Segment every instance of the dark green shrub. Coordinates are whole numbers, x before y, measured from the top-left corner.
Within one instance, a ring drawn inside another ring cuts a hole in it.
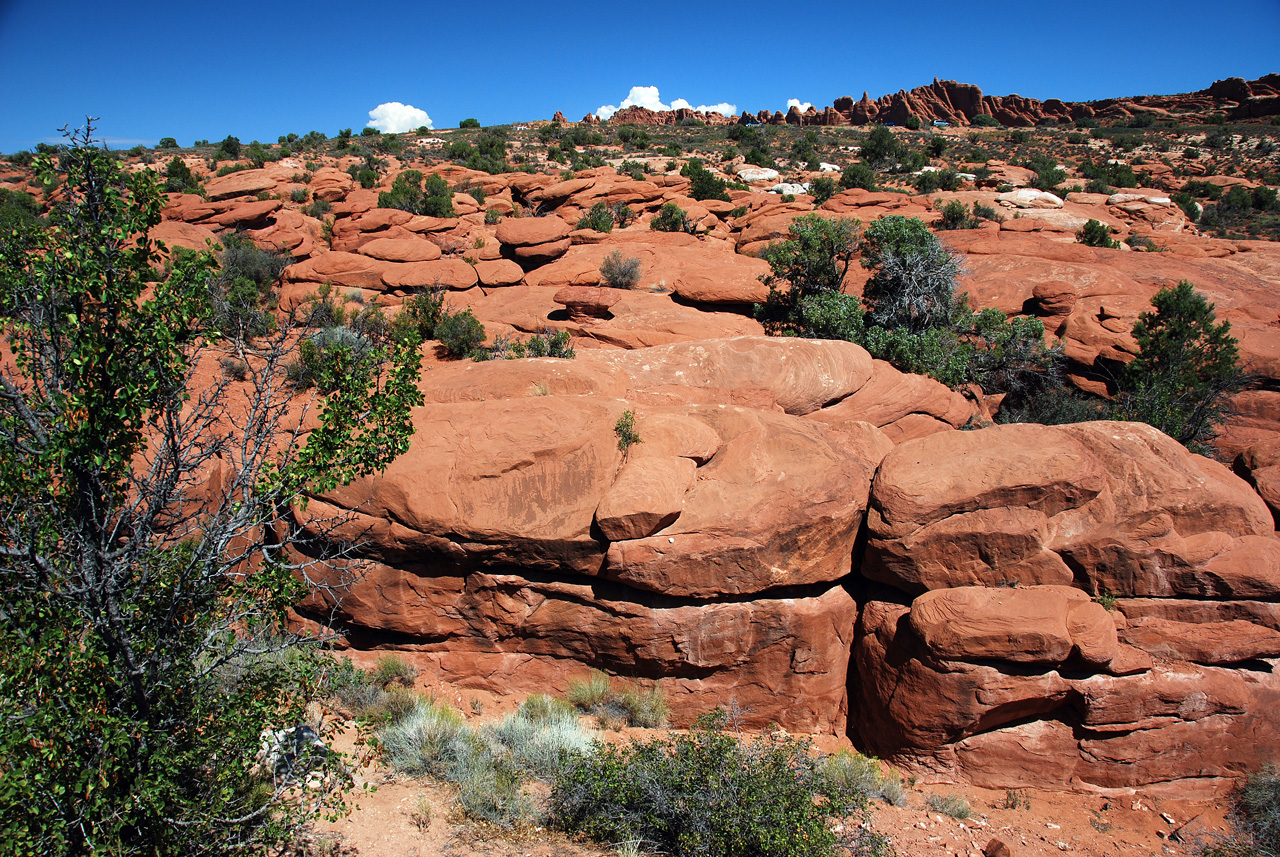
[[[179,148],[178,144],[175,138],[169,137],[162,137],[156,145],[156,149],[170,149]]]
[[[909,130],[915,131],[920,129],[922,125],[922,122],[920,118],[914,115],[909,115],[904,122],[904,126]]]
[[[650,230],[670,232],[694,232],[694,226],[688,220],[686,212],[673,202],[668,202],[661,208],[659,212],[650,222]]]
[[[283,271],[293,260],[287,255],[261,249],[248,240],[230,234],[223,237],[224,248],[219,256],[221,271],[210,282],[210,326],[236,341],[264,336],[275,328],[274,318],[263,306],[264,301],[273,286],[277,284]]]
[[[612,213],[615,221],[619,227],[624,229],[636,219],[636,214],[627,203],[619,203],[612,207]]]
[[[884,125],[876,125],[862,142],[859,151],[859,156],[864,163],[874,169],[881,170],[891,167],[905,156],[907,150],[896,138],[892,132]]]
[[[765,145],[755,145],[744,154],[744,160],[750,164],[764,168],[776,169],[777,165],[771,154]]]
[[[916,176],[913,183],[919,193],[931,193],[939,190],[952,191],[958,190],[962,183],[956,170],[949,168],[938,170],[925,170]]]
[[[633,289],[638,283],[641,276],[641,263],[639,259],[634,257],[624,257],[619,250],[613,250],[602,262],[599,268],[600,273],[608,287],[620,289]]]
[[[971,125],[977,127],[992,128],[999,127],[1000,123],[995,117],[989,114],[978,114],[973,117],[971,121]]]
[[[618,138],[625,151],[638,150],[642,151],[649,148],[652,143],[649,133],[645,130],[632,125],[624,125],[618,132]]]
[[[1111,249],[1119,249],[1119,241],[1114,240],[1111,236],[1114,230],[1110,227],[1094,219],[1090,219],[1076,234],[1077,242],[1088,246]]]
[[[0,188],[0,233],[7,233],[13,230],[25,230],[40,227],[40,205],[34,197],[24,192]]]
[[[316,199],[309,205],[302,209],[302,213],[321,221],[332,209],[332,205],[328,200],[320,199]]]
[[[422,173],[416,170],[406,170],[399,174],[394,181],[390,191],[379,193],[378,206],[382,208],[392,208],[435,217],[455,217],[456,213],[452,203],[453,194],[446,182],[441,176],[434,174],[426,178],[425,191],[422,186],[423,178]]]
[[[593,754],[573,756],[553,780],[548,812],[553,826],[604,843],[639,841],[647,848],[678,857],[823,857],[836,854],[839,841],[827,820],[865,811],[865,805],[849,794],[824,794],[824,784],[805,743],[772,732],[749,744],[720,729],[723,719],[681,735],[623,746],[600,745]]]
[[[413,338],[423,341],[436,339],[435,329],[447,313],[444,306],[445,289],[436,288],[426,292],[420,292],[409,297],[404,300],[399,311],[389,326],[390,335],[397,341],[404,341]]]
[[[927,149],[930,155],[935,158],[941,156],[950,145],[949,141],[944,137],[940,135],[933,135],[930,139],[927,145]]]
[[[680,174],[691,180],[690,197],[700,201],[710,199],[729,202],[725,181],[717,177],[703,166],[701,160],[692,157],[682,168]]]
[[[487,225],[495,225],[503,221],[503,216],[499,210],[495,208],[486,210],[484,218],[484,223]]]
[[[978,228],[981,224],[978,218],[969,211],[963,203],[958,200],[952,200],[944,205],[940,210],[943,218],[937,224],[941,230],[954,230]]]
[[[612,211],[605,202],[596,202],[591,209],[579,219],[576,225],[576,229],[590,229],[598,232],[607,233],[612,231],[614,224],[614,217]]]
[[[860,162],[848,164],[842,173],[839,184],[842,189],[861,188],[870,191],[878,190],[874,171],[865,164]]]
[[[377,356],[371,342],[346,326],[332,326],[318,331],[299,342],[299,360],[289,367],[288,379],[298,388],[305,389],[313,386],[325,393],[331,392],[344,383],[347,376],[368,377],[375,371]]]
[[[296,188],[291,191],[290,196],[291,201],[297,204],[301,204],[306,203],[309,197],[309,191],[305,188]]]
[[[483,345],[486,335],[484,327],[468,308],[460,312],[447,315],[435,325],[435,338],[442,344],[449,355],[455,357],[467,356],[475,352]]]
[[[187,165],[183,159],[176,155],[167,163],[165,173],[166,177],[163,188],[166,193],[199,193],[200,182]]]
[[[235,160],[240,157],[242,149],[240,140],[234,136],[228,135],[225,139],[220,142],[213,156],[215,160]]]
[[[835,180],[828,176],[822,176],[812,180],[810,184],[809,193],[813,196],[815,205],[820,206],[834,196],[837,189]]]
[[[1222,194],[1222,187],[1207,181],[1191,180],[1185,183],[1181,189],[1182,192],[1195,197],[1217,200],[1221,198]]]
[[[460,129],[479,129],[481,126],[480,122],[474,118],[466,118],[460,121],[459,126]]]
[[[1174,287],[1162,289],[1150,300],[1155,310],[1142,313],[1132,332],[1139,348],[1137,357],[1123,369],[1117,403],[1117,418],[1145,421],[1196,452],[1208,452],[1217,429],[1225,420],[1226,397],[1240,388],[1244,380],[1238,361],[1237,341],[1230,333],[1229,321],[1216,322],[1215,308],[1184,279]]]
[[[378,175],[373,169],[364,168],[356,171],[354,177],[363,189],[371,189],[377,186],[379,181]]]

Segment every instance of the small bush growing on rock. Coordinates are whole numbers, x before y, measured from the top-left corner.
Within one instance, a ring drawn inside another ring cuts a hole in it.
[[[951,200],[940,209],[942,217],[938,224],[938,229],[945,230],[975,229],[981,227],[981,221],[976,215],[971,213],[960,200]]]
[[[932,193],[939,190],[952,191],[958,190],[962,183],[957,171],[951,168],[938,170],[924,170],[913,180],[916,191],[923,194]]]
[[[686,212],[673,202],[667,202],[660,210],[658,214],[650,222],[651,230],[667,232],[693,232],[693,227],[688,220]]]
[[[717,177],[703,166],[701,160],[696,158],[692,158],[681,168],[680,175],[691,179],[690,197],[700,201],[709,199],[729,202],[729,197],[726,189],[727,185],[724,180]]]
[[[1197,452],[1211,452],[1210,442],[1224,420],[1227,397],[1241,387],[1245,379],[1239,367],[1237,341],[1230,333],[1230,321],[1217,322],[1214,307],[1185,279],[1173,287],[1163,289],[1152,298],[1153,311],[1142,313],[1132,331],[1140,352],[1122,373],[1115,418],[1145,421]]]
[[[874,171],[863,163],[851,163],[843,170],[839,184],[842,189],[861,188],[870,191],[878,190]]]
[[[598,269],[606,285],[612,288],[621,289],[634,289],[639,282],[641,275],[641,261],[635,257],[626,257],[618,250],[613,250],[605,258]]]
[[[615,433],[618,438],[618,448],[625,454],[633,444],[643,442],[636,429],[634,411],[628,409],[623,411],[615,426]]]
[[[815,205],[820,206],[831,198],[836,192],[836,184],[834,180],[827,176],[822,176],[814,179],[810,184],[809,193],[813,196]]]
[[[435,339],[435,329],[446,314],[444,306],[444,289],[436,288],[426,292],[415,294],[404,300],[399,312],[389,325],[389,331],[392,338],[397,341],[403,341],[410,336],[414,336],[423,341]]]
[[[1110,249],[1119,249],[1119,241],[1114,240],[1111,236],[1114,230],[1110,227],[1095,219],[1089,219],[1076,234],[1077,242],[1089,246]]]
[[[627,203],[619,203],[612,207],[613,217],[619,228],[625,229],[631,223],[635,220],[636,214]]]
[[[332,205],[328,200],[320,199],[316,199],[309,205],[302,209],[302,213],[318,220],[323,219],[332,209]]]
[[[435,337],[444,347],[447,353],[453,357],[463,357],[474,353],[483,345],[486,335],[483,325],[473,314],[468,307],[460,312],[448,314],[435,325]]]
[[[176,155],[166,164],[164,191],[168,193],[199,193],[200,182],[181,157]]]
[[[608,233],[612,231],[614,224],[614,214],[605,202],[596,202],[591,209],[579,219],[576,225],[576,229],[589,229],[603,233]]]
[[[495,225],[503,221],[503,216],[499,210],[495,209],[489,209],[485,211],[484,221],[485,225]]]

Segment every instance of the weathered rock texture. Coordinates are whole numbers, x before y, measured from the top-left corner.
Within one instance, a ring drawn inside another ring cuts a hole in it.
[[[868,424],[862,432],[834,429],[801,417],[847,395],[869,380],[872,362],[862,349],[847,343],[746,338],[585,355],[583,360],[520,360],[515,375],[505,362],[442,365],[428,372],[413,445],[386,472],[315,498],[298,519],[309,529],[347,509],[351,515],[332,535],[360,539],[373,566],[337,605],[318,595],[309,610],[338,610],[356,644],[396,644],[429,654],[439,669],[457,671],[463,661],[477,665],[468,681],[483,684],[518,660],[526,665],[508,689],[546,689],[587,664],[646,679],[662,679],[679,700],[678,721],[736,699],[756,725],[774,721],[793,729],[841,731],[845,725],[847,672],[857,607],[846,588],[876,463],[890,445]],[[639,442],[622,452],[614,426],[624,410],[635,410]],[[715,402],[751,398],[753,407]]]
[[[960,778],[991,787],[1113,788],[1164,783],[1181,791],[1219,789],[1258,759],[1280,753],[1280,679],[1272,671],[1280,650],[1280,549],[1269,510],[1254,491],[1220,464],[1197,456],[1144,424],[1099,422],[1060,427],[1021,425],[936,434],[901,444],[884,458],[873,484],[863,574],[885,584],[862,610],[855,652],[854,729],[871,749],[940,779]]]

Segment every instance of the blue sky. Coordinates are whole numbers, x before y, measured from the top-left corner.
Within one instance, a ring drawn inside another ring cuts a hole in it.
[[[649,2],[620,5],[571,2],[408,3],[310,2],[224,3],[0,0],[0,153],[58,140],[57,128],[97,115],[101,135],[119,148],[172,135],[183,145],[230,135],[272,143],[281,133],[364,127],[376,105],[395,101],[424,110],[438,129],[473,115],[485,125],[548,118],[558,109],[574,121],[604,105],[619,105],[633,86],[657,86],[664,104],[681,98],[694,105],[733,104],[738,110],[783,109],[792,98],[822,106],[845,94],[876,96],[946,78],[977,84],[987,93],[1076,100],[1192,91],[1228,76],[1254,78],[1280,69],[1280,0],[1034,3],[889,2]]]

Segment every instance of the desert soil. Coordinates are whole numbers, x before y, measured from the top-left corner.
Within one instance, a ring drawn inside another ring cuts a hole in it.
[[[1014,857],[1068,853],[1090,857],[1192,855],[1228,829],[1225,800],[1185,800],[1140,790],[1108,795],[1064,793],[1027,789],[1018,791],[1018,808],[1008,808],[1010,793],[964,785],[915,785],[908,789],[906,807],[873,804],[872,828],[890,837],[899,857],[980,857],[999,839]],[[572,840],[541,827],[515,832],[494,830],[465,821],[453,807],[453,792],[449,786],[399,775],[376,759],[366,759],[359,769],[358,783],[371,787],[354,795],[352,814],[337,821],[318,823],[315,831],[320,853],[337,857],[603,857],[616,851]],[[501,696],[432,682],[417,688],[451,703],[477,725],[515,711],[523,696]],[[959,795],[970,804],[972,815],[961,821],[927,809],[929,795]],[[334,747],[355,754],[355,734],[350,724],[334,720],[330,725]],[[652,735],[651,730],[602,731],[604,741],[619,742]],[[839,748],[840,742],[831,736],[814,736],[815,747],[828,753]]]

